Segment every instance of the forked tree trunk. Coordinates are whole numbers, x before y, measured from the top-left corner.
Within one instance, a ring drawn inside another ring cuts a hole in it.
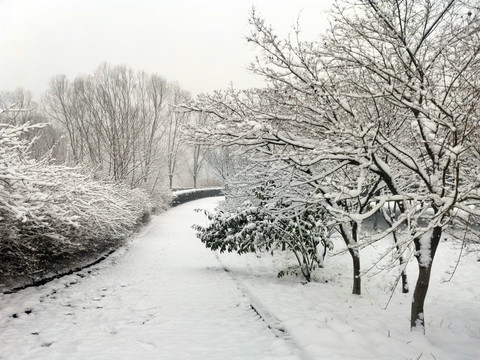
[[[419,269],[419,273],[413,297],[411,309],[411,330],[419,330],[425,333],[425,327],[424,304],[429,285],[433,260],[442,234],[442,227],[435,227],[430,237],[430,242],[429,240],[430,249],[424,242],[423,245],[420,238],[414,239],[416,250],[415,258],[417,258]],[[425,261],[425,257],[420,252],[426,251],[429,257],[429,261]]]

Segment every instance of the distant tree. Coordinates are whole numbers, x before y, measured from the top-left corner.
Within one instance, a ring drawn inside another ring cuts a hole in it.
[[[206,150],[202,145],[198,144],[197,144],[193,146],[193,161],[191,169],[191,171],[193,179],[193,187],[197,189],[197,183],[200,172],[202,170],[204,163],[204,159],[205,161],[204,155]]]
[[[0,123],[16,126],[27,124],[43,124],[43,126],[32,129],[22,135],[27,140],[35,140],[31,145],[31,155],[38,159],[47,156],[51,159],[60,163],[64,161],[62,152],[64,144],[61,131],[48,121],[41,107],[38,103],[34,101],[31,92],[20,88],[14,91],[5,91],[0,93],[0,109],[8,110],[0,114]]]
[[[237,154],[234,147],[230,146],[212,146],[208,147],[204,156],[205,160],[218,177],[224,182],[228,179],[232,177],[239,172],[238,166],[241,162],[241,156]]]
[[[178,84],[174,84],[171,90],[170,99],[170,106],[167,117],[166,128],[166,146],[167,168],[169,180],[169,184],[170,190],[173,186],[173,180],[180,155],[183,150],[182,144],[180,136],[183,128],[188,122],[188,114],[184,112],[177,112],[175,107],[187,101],[190,97],[189,93],[181,89]]]
[[[193,183],[193,187],[197,189],[197,184],[199,176],[201,171],[204,167],[205,163],[205,156],[208,151],[207,147],[203,144],[197,143],[193,141],[188,144],[186,152],[191,153],[192,157],[187,159],[187,163],[188,169],[192,177]],[[205,114],[198,113],[190,117],[191,124],[185,124],[184,128],[190,126],[199,126],[205,122]],[[181,136],[182,134],[184,129],[181,129]],[[185,115],[181,111],[180,114]]]
[[[34,110],[37,110],[38,106],[32,99],[32,93],[21,88],[14,91],[4,91],[0,92],[0,112],[2,123],[7,123],[11,125],[22,125],[28,122],[36,122],[35,119]]]
[[[71,151],[71,163],[92,166],[102,176],[107,176],[117,182],[122,182],[133,187],[141,186],[153,193],[161,181],[162,168],[166,157],[171,157],[172,129],[171,110],[169,106],[174,100],[174,93],[182,91],[177,87],[170,87],[165,80],[157,75],[148,75],[143,72],[137,72],[122,66],[114,67],[104,64],[92,75],[77,78],[72,82],[68,81],[65,76],[58,76],[53,79],[45,98],[47,112],[51,118],[60,123],[67,133]]]

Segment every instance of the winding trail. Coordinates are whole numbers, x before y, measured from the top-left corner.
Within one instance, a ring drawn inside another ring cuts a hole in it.
[[[154,218],[151,225],[124,249],[119,251],[102,263],[78,273],[61,278],[39,287],[26,289],[14,294],[0,295],[0,359],[182,359],[301,359],[299,350],[282,334],[284,330],[268,323],[269,319],[263,316],[249,294],[223,266],[213,252],[207,250],[195,236],[191,224],[206,222],[203,214],[194,212],[194,208],[213,208],[217,200],[208,198],[180,205]],[[1,349],[9,349],[7,354]]]

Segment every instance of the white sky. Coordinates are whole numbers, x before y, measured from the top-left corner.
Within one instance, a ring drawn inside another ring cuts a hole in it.
[[[14,90],[19,87],[31,90],[37,98],[47,89],[50,78],[57,74],[65,74],[71,79],[79,75],[92,73],[101,63],[106,62],[112,65],[124,64],[136,70],[144,70],[149,73],[158,73],[169,81],[178,81],[183,88],[194,94],[226,88],[232,83],[235,87],[242,88],[260,85],[260,80],[247,72],[246,67],[254,58],[253,47],[244,40],[249,31],[248,20],[250,8],[255,5],[259,13],[281,34],[287,34],[300,13],[301,26],[307,39],[315,39],[326,25],[325,11],[331,0],[118,0],[0,0],[0,90]]]

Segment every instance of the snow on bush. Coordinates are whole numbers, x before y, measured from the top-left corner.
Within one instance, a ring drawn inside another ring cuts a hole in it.
[[[290,251],[294,254],[301,272],[307,281],[311,280],[312,271],[318,267],[323,267],[324,259],[327,249],[333,249],[333,244],[329,238],[330,231],[325,224],[324,213],[318,208],[295,207],[293,203],[280,200],[268,199],[265,195],[268,191],[265,186],[256,188],[257,202],[246,201],[236,209],[224,210],[218,210],[215,214],[204,211],[210,223],[205,227],[198,225],[194,226],[198,238],[211,250],[234,252],[241,254],[260,251],[277,251]],[[279,277],[284,275],[289,270],[278,273]]]
[[[63,263],[74,260],[76,256],[94,256],[115,246],[132,233],[154,207],[149,196],[143,189],[130,189],[126,186],[94,179],[88,172],[84,170],[49,164],[47,161],[39,162],[29,156],[29,144],[20,136],[34,127],[30,125],[15,127],[0,123],[0,252],[2,256],[0,276],[30,275],[52,270],[52,265],[58,262]]]
[[[219,196],[223,195],[223,188],[219,187],[214,188],[190,189],[182,190],[178,190],[173,192],[171,200],[171,206],[173,207],[182,204],[186,202],[195,200],[207,197]]]

